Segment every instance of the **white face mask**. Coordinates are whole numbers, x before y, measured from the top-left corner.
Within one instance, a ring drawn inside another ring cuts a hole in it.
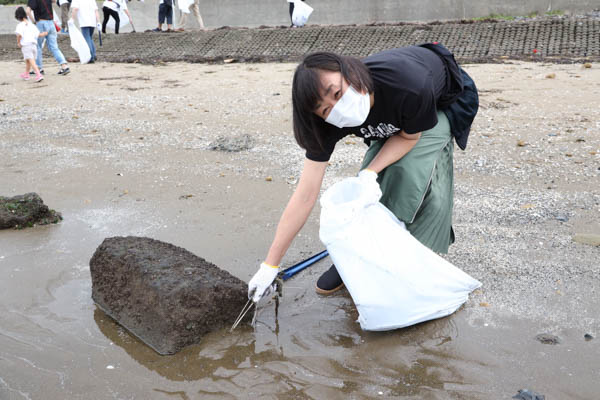
[[[368,93],[364,94],[359,93],[351,86],[349,86],[343,96],[338,101],[331,110],[325,121],[339,128],[350,127],[355,127],[364,123],[370,111],[370,96]]]

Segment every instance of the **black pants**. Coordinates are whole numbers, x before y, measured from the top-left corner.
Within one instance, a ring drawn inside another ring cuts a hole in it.
[[[173,13],[172,7],[172,3],[170,4],[163,3],[159,5],[159,9],[158,22],[162,25],[165,21],[166,18],[167,24],[171,25],[173,23],[172,19]]]
[[[115,21],[115,34],[118,34],[119,32],[120,17],[118,12],[107,7],[103,7],[103,11],[104,17],[102,25],[102,33],[106,33],[106,26],[108,22],[110,16],[112,16]]]

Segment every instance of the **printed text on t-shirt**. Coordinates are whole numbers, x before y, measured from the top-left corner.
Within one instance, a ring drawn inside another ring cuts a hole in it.
[[[375,129],[373,126],[369,125],[360,129],[361,133],[365,139],[374,138],[386,138],[392,136],[396,132],[400,131],[400,129],[396,127],[392,124],[387,123],[379,123]]]

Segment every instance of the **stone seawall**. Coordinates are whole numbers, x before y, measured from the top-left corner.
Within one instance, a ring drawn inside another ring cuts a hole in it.
[[[514,59],[543,60],[559,62],[592,61],[600,59],[600,17],[591,16],[581,18],[566,17],[539,18],[514,22],[500,21],[459,22],[412,24],[345,26],[309,26],[301,29],[279,28],[248,29],[232,28],[203,31],[168,33],[135,33],[103,36],[103,46],[97,46],[99,61],[154,63],[164,61],[219,62],[224,60],[257,62],[296,61],[307,53],[320,50],[332,51],[347,55],[362,57],[385,49],[427,42],[439,41],[453,51],[460,62],[497,62],[507,58]],[[0,35],[0,60],[17,60],[22,57],[12,35]],[[71,61],[77,61],[75,52],[71,49],[67,35],[60,35],[59,47]],[[46,48],[44,57],[51,57]]]
[[[375,1],[353,0],[306,0],[314,9],[308,24],[329,25],[410,22],[421,21],[443,21],[478,18],[492,15],[521,16],[525,15],[564,12],[572,14],[579,14],[600,9],[600,0],[506,0],[502,1],[494,0],[425,0],[417,2],[406,0],[379,0]],[[284,0],[243,1],[239,0],[200,0],[200,9],[206,28],[216,28],[224,26],[239,27],[249,27],[290,25],[288,3]],[[156,28],[158,15],[158,0],[130,0],[129,6],[137,32]],[[0,6],[0,33],[13,33],[15,25],[14,16],[14,6]],[[197,28],[197,23],[191,14],[185,28]],[[176,8],[174,25],[178,25],[180,13]],[[126,27],[123,32],[130,32],[132,27]],[[101,11],[103,2],[99,1],[98,6]]]

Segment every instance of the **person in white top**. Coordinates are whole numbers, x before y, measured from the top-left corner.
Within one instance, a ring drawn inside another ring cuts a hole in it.
[[[184,27],[186,23],[187,16],[190,12],[190,8],[194,14],[201,30],[204,30],[205,28],[203,20],[199,10],[199,6],[198,4],[199,0],[178,0],[178,7],[181,11],[181,15],[179,23],[179,27],[176,31],[184,31]]]
[[[41,36],[46,36],[49,32],[40,33],[35,24],[31,23],[28,19],[24,7],[18,7],[15,12],[15,18],[20,21],[16,28],[17,42],[18,46],[20,47],[25,61],[26,67],[25,72],[19,75],[23,80],[30,80],[29,73],[32,68],[35,73],[35,81],[38,82],[44,79],[40,71],[35,62],[37,55],[37,39]]]
[[[57,0],[57,4],[59,7],[61,11],[61,32],[65,34],[68,33],[68,24],[69,14],[71,2],[73,0]]]
[[[77,20],[82,33],[90,49],[91,57],[89,64],[95,62],[96,58],[96,49],[93,40],[93,35],[95,27],[100,28],[98,8],[95,0],[73,0],[71,4],[72,14],[72,18]]]
[[[119,14],[121,10],[126,14],[129,19],[129,21],[133,24],[131,15],[128,10],[126,0],[105,0],[103,4],[103,14],[102,33],[106,33],[106,26],[111,16],[115,21],[115,34],[119,34],[120,19]]]

